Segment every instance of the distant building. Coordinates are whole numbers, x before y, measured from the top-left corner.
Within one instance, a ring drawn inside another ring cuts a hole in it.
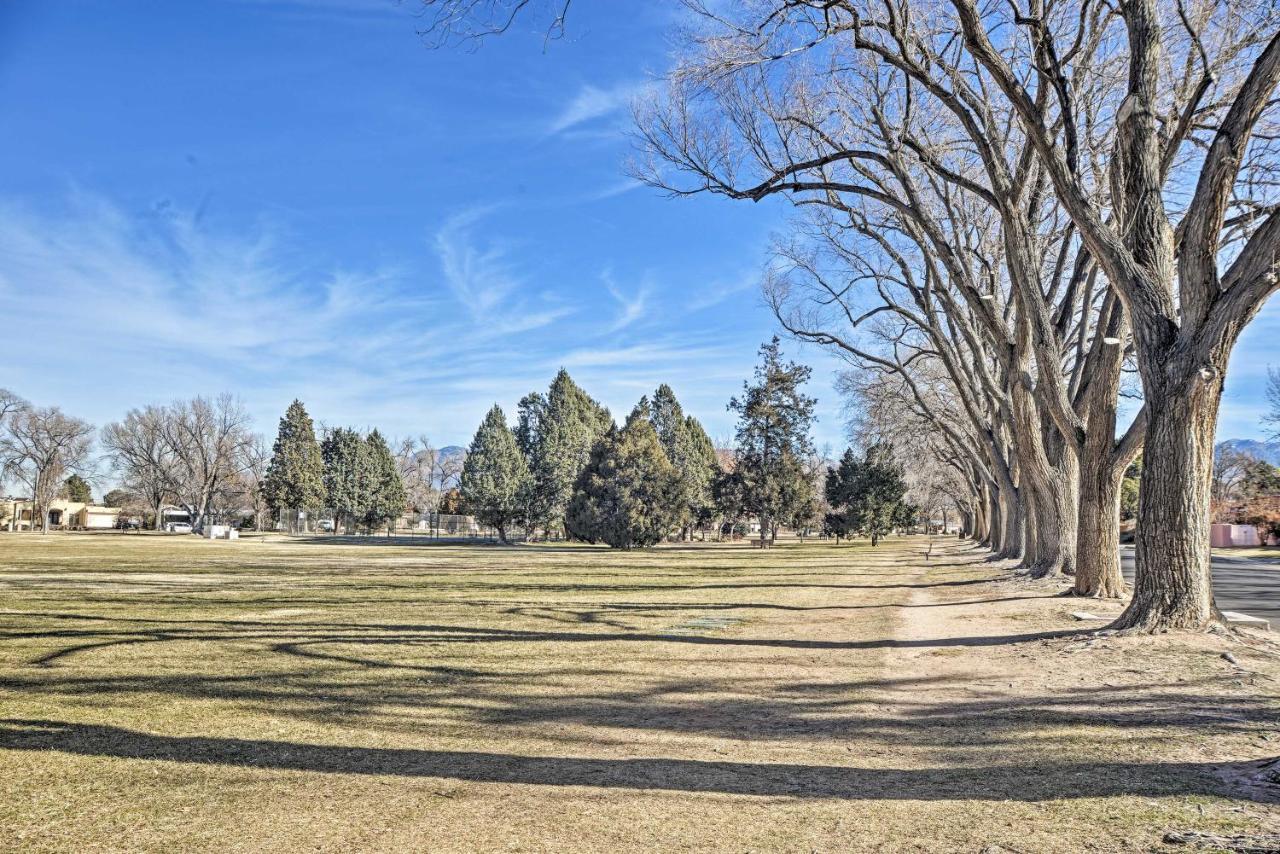
[[[57,499],[51,502],[48,508],[48,530],[90,530],[115,528],[122,509],[94,504]],[[15,531],[40,529],[38,517],[33,520],[35,510],[32,500],[24,498],[7,498],[0,501],[0,530]]]

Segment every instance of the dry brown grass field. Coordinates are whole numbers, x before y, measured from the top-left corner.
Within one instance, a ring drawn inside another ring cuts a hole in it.
[[[193,537],[106,535],[0,535],[0,848],[29,851],[634,851],[1162,851],[1169,831],[1262,835],[1280,829],[1269,792],[1232,782],[1257,760],[1280,753],[1277,652],[1262,636],[1083,637],[1057,587],[1019,580],[965,543],[938,540],[926,562],[924,540],[892,538],[880,546],[787,543],[766,552],[739,545],[697,544],[626,553],[578,546],[453,546],[390,542],[262,541],[206,542]]]

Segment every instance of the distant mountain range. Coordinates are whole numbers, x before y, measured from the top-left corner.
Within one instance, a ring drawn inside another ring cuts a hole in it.
[[[1276,466],[1280,466],[1280,441],[1265,442],[1258,440],[1236,439],[1228,439],[1218,443],[1217,448],[1220,452],[1224,448],[1240,453],[1247,454]]]

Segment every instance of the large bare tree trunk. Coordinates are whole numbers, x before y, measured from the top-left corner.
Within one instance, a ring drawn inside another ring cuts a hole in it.
[[[1079,465],[1080,483],[1080,507],[1077,543],[1077,569],[1073,591],[1075,595],[1103,598],[1121,598],[1126,592],[1119,559],[1119,510],[1121,486],[1125,469],[1134,453],[1122,454],[1116,443],[1117,402],[1123,358],[1122,347],[1108,344],[1106,350],[1100,351],[1086,394],[1086,432]],[[1123,336],[1123,316],[1117,313],[1109,321],[1106,334],[1114,338]]]
[[[1042,517],[1038,520],[1036,532],[1041,539],[1037,565],[1032,567],[1034,577],[1047,577],[1073,574],[1076,569],[1076,545],[1078,533],[1079,499],[1079,483],[1078,468],[1074,456],[1062,450],[1062,459],[1049,469],[1050,475],[1042,496]]]
[[[988,490],[988,499],[986,505],[988,509],[988,525],[987,536],[984,544],[988,546],[993,553],[1000,554],[1004,548],[1003,539],[1003,525],[1000,500],[998,495],[994,495]]]
[[[1058,576],[1074,569],[1073,555],[1075,542],[1075,485],[1064,466],[1056,465],[1052,453],[1055,449],[1045,442],[1044,422],[1029,389],[1022,383],[1016,383],[1010,393],[1017,433],[1015,447],[1018,463],[1020,490],[1027,499],[1027,535],[1024,547],[1024,564],[1035,578]]]
[[[977,542],[984,545],[989,543],[990,537],[989,516],[985,501],[985,495],[975,495],[971,503],[971,508],[965,518],[966,526],[965,535]]]
[[[1023,487],[1022,492],[1029,499],[1026,515],[1026,539],[1023,555],[1023,564],[1034,578],[1059,576],[1074,569],[1075,524],[1075,508],[1069,505],[1076,501],[1075,479],[1046,466],[1035,478],[1038,482],[1034,488]]]
[[[1135,587],[1131,602],[1113,627],[1151,631],[1163,629],[1202,629],[1222,620],[1213,598],[1210,565],[1210,501],[1214,437],[1222,387],[1221,372],[1208,369],[1209,379],[1194,371],[1191,378],[1161,385],[1149,381],[1164,370],[1145,371],[1148,417],[1136,539]]]
[[[1028,516],[1026,507],[1022,497],[1024,493],[1020,490],[1016,493],[1000,490],[999,513],[1001,547],[997,554],[999,559],[1023,559],[1027,541]]]
[[[1087,449],[1081,468],[1080,495],[1081,504],[1077,541],[1077,567],[1073,591],[1075,595],[1103,598],[1119,598],[1124,595],[1125,585],[1121,572],[1119,556],[1119,521],[1120,487],[1123,470],[1117,475],[1109,457],[1092,458]]]

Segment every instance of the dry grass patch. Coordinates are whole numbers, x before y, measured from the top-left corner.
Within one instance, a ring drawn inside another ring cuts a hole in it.
[[[1216,638],[1078,638],[1057,591],[1010,580],[962,544],[940,542],[926,567],[920,541],[894,540],[878,548],[791,543],[769,551],[711,543],[627,553],[575,546],[472,547],[309,541],[213,543],[187,538],[103,536],[0,536],[0,825],[9,830],[0,845],[30,850],[654,850],[977,850],[988,844],[1019,850],[1151,850],[1169,829],[1261,831],[1274,825],[1271,807],[1242,798],[1217,776],[1218,767],[1276,753],[1275,656],[1269,649]],[[1239,668],[1217,656],[1228,645],[1237,650]]]

